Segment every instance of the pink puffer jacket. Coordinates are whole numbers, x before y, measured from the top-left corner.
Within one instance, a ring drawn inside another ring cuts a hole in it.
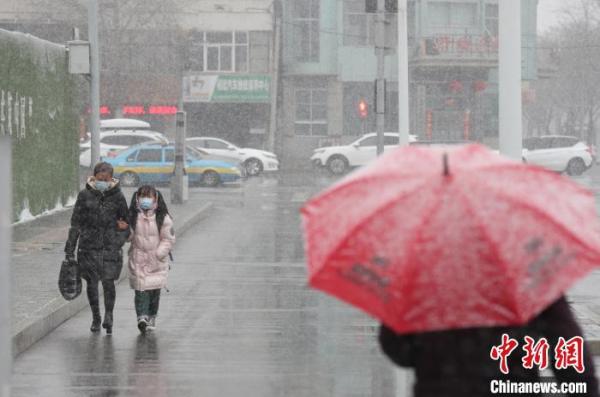
[[[137,225],[133,234],[129,252],[129,260],[128,264],[129,272],[129,279],[131,288],[141,291],[165,288],[167,282],[169,267],[169,259],[168,255],[172,248],[175,242],[175,237],[173,229],[173,222],[170,216],[166,215],[160,233],[159,233],[156,221],[156,216],[152,211],[147,214],[140,212],[137,218]]]

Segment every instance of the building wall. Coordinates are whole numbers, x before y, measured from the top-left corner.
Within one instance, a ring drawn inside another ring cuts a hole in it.
[[[411,132],[425,136],[430,127],[440,133],[440,138],[463,138],[482,139],[497,134],[497,28],[494,24],[492,10],[499,0],[411,0],[409,4],[409,33],[411,117]],[[363,2],[355,0],[353,11],[349,7],[350,0],[321,0],[319,13],[320,47],[319,57],[310,61],[300,60],[295,57],[300,38],[295,30],[294,13],[295,0],[286,0],[284,4],[283,113],[282,131],[287,143],[282,150],[294,166],[306,163],[307,154],[318,145],[344,142],[364,132],[375,131],[375,118],[373,112],[373,83],[376,77],[377,62],[370,32],[367,40],[348,40],[346,6],[351,13],[360,14]],[[311,81],[328,89],[327,123],[327,136],[301,136],[296,133],[294,120],[299,109],[294,103],[297,90]],[[528,81],[537,79],[536,52],[536,36],[537,0],[522,0],[523,48],[523,80]],[[397,90],[398,60],[395,52],[397,27],[395,15],[390,15],[387,37],[392,50],[385,57],[385,73],[388,84],[386,130],[393,131],[397,128]],[[455,84],[455,80],[464,85],[456,99],[448,99],[449,109],[440,109],[427,125],[431,95],[429,85],[433,83],[445,85]],[[449,53],[432,56],[425,53],[425,39],[446,36],[453,47]],[[366,100],[370,107],[369,115],[364,121],[358,118],[356,107],[359,100]],[[448,6],[447,12],[439,12]]]
[[[68,74],[66,48],[18,33],[0,30],[0,134],[12,136],[13,166],[13,220],[18,221],[21,216],[37,215],[68,203],[77,194],[78,180],[79,128],[76,106],[78,101],[75,88],[75,78]]]

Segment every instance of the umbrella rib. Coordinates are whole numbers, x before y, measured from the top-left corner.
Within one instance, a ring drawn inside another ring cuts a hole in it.
[[[491,248],[493,257],[496,258],[496,264],[505,269],[504,273],[508,276],[512,285],[512,291],[516,286],[517,282],[515,277],[511,277],[510,270],[500,252],[496,247],[496,243],[486,231],[485,226],[484,228],[485,223],[479,213],[475,209],[476,207],[473,203],[468,195],[461,189],[458,191],[467,204],[466,210],[473,218],[483,238]],[[507,296],[507,301],[511,302],[512,310],[515,315],[520,316],[517,303],[515,296],[508,294],[511,296]]]

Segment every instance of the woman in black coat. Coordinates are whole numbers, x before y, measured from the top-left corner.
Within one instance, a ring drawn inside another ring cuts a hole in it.
[[[129,227],[127,223],[128,211],[127,203],[117,180],[113,179],[113,167],[107,163],[100,163],[94,167],[94,176],[88,179],[85,189],[78,194],[71,220],[71,225],[65,249],[67,260],[73,260],[76,246],[77,248],[77,259],[81,272],[82,278],[86,280],[87,286],[87,295],[93,316],[93,320],[90,330],[99,333],[101,324],[108,334],[112,334],[113,318],[113,311],[116,295],[115,282],[120,276],[123,264],[122,248],[129,236]],[[103,323],[100,313],[98,287],[99,282],[103,283],[105,314]]]
[[[595,375],[594,364],[587,345],[584,345],[584,360],[585,371],[581,374],[571,367],[559,370],[554,369],[554,349],[559,337],[563,337],[567,341],[573,337],[583,335],[565,298],[562,297],[523,327],[472,328],[468,329],[400,335],[384,325],[380,328],[379,342],[384,353],[398,366],[414,368],[416,379],[414,390],[414,397],[447,397],[460,396],[479,397],[492,395],[491,388],[491,380],[499,380],[517,382],[533,382],[540,381],[540,375],[536,367],[532,369],[525,369],[521,360],[525,353],[523,349],[525,335],[537,341],[544,336],[550,345],[548,352],[549,365],[552,369],[557,382],[587,382],[587,396],[598,396],[598,383]],[[491,347],[500,345],[504,333],[517,341],[519,345],[508,358],[509,373],[505,375],[500,372],[499,362],[490,357]]]

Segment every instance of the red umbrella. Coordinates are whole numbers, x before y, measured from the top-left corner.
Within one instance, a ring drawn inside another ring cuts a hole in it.
[[[367,312],[400,333],[486,326],[516,325],[525,323],[563,294],[571,285],[600,263],[600,229],[592,194],[567,178],[545,170],[506,159],[481,146],[471,145],[451,149],[416,147],[400,148],[382,157],[371,165],[354,173],[307,203],[302,210],[310,284]]]

